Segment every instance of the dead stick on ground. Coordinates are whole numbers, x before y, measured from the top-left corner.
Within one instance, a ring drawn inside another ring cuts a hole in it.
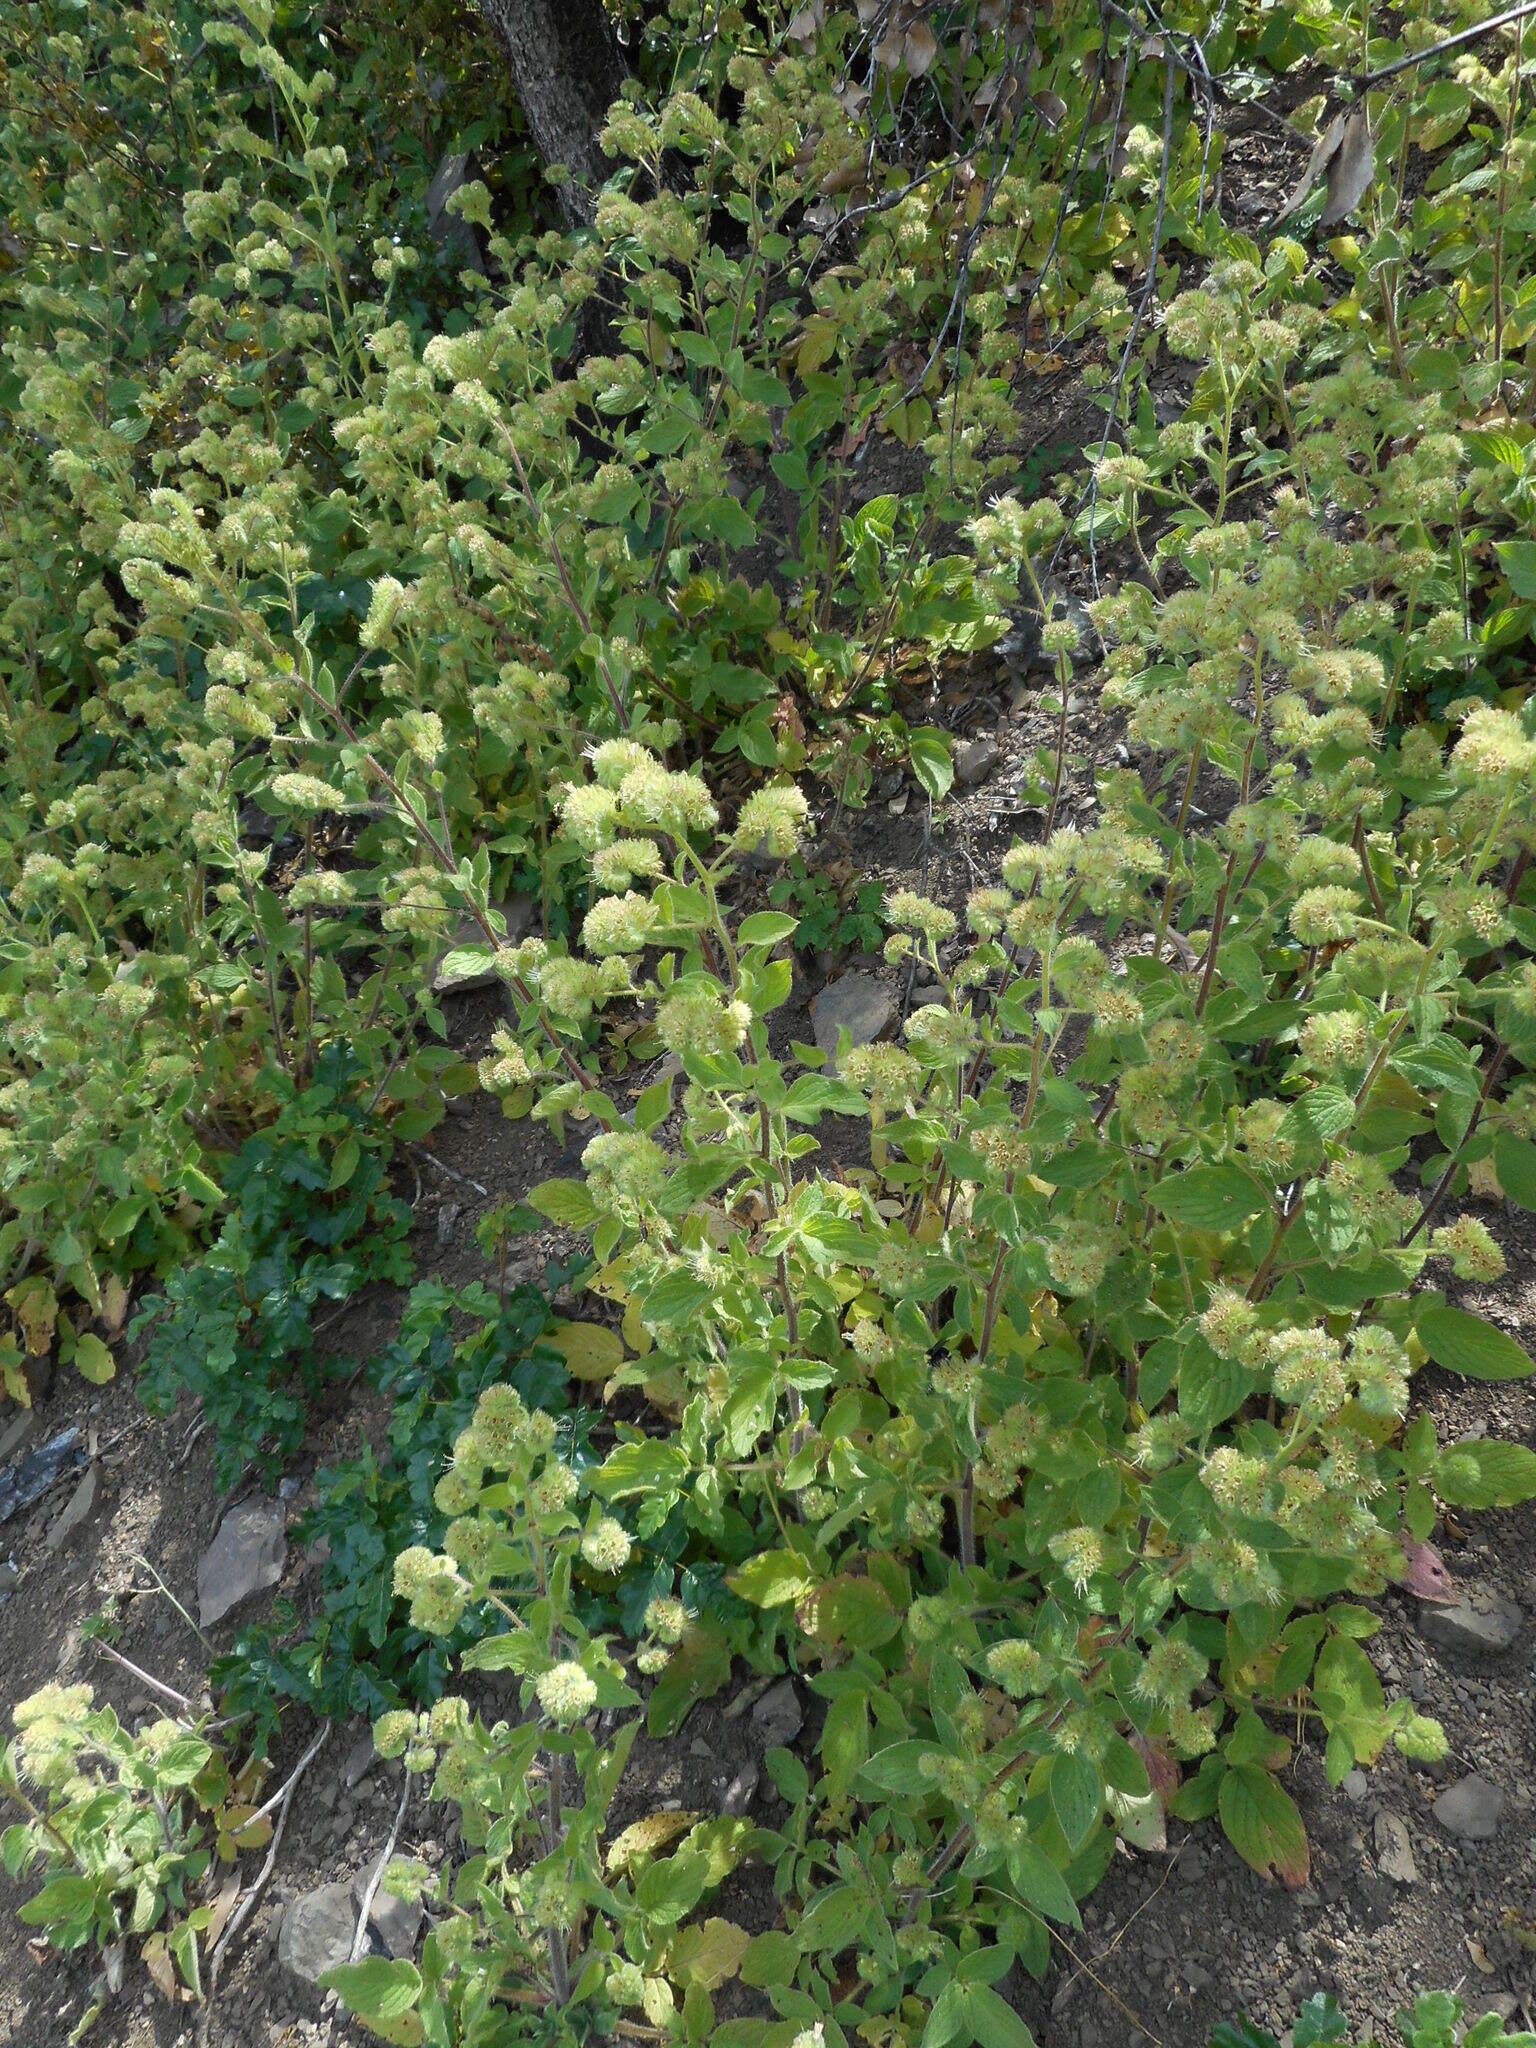
[[[278,1816],[266,1858],[255,1880],[241,1901],[210,1956],[206,1998],[197,2031],[197,2048],[206,2048],[220,1969],[230,1946],[249,1918],[273,1871],[294,1795],[307,1768],[329,1741],[332,1729],[328,1723],[304,1753],[287,1781],[277,1794],[244,1825],[247,1830],[254,1821],[274,1806],[278,1808]]]

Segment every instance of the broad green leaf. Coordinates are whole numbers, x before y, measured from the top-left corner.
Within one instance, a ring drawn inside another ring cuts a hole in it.
[[[1019,1841],[1008,1849],[1008,1871],[1021,1899],[1034,1910],[1073,1927],[1081,1924],[1077,1906],[1061,1872],[1036,1845],[1027,1841]]]
[[[530,1206],[556,1224],[577,1229],[587,1229],[596,1219],[599,1213],[594,1199],[582,1183],[572,1180],[553,1179],[540,1183],[530,1190],[526,1198]]]
[[[104,1385],[115,1376],[115,1363],[112,1351],[101,1338],[87,1331],[76,1339],[74,1362],[77,1369],[91,1385]]]
[[[1496,544],[1496,550],[1502,569],[1514,594],[1522,600],[1536,601],[1536,540],[1516,540]]]
[[[914,730],[910,735],[909,746],[914,776],[925,793],[934,801],[940,801],[953,785],[954,775],[949,735],[938,729],[925,727]]]
[[[697,1701],[717,1693],[729,1680],[733,1657],[722,1633],[707,1623],[694,1623],[676,1647],[651,1692],[647,1710],[647,1732],[655,1740],[675,1734]]]
[[[1471,1440],[1450,1446],[1440,1453],[1432,1468],[1432,1484],[1439,1497],[1449,1505],[1475,1509],[1512,1507],[1536,1497],[1536,1451],[1513,1443],[1496,1440]]]
[[[1049,1795],[1051,1807],[1073,1854],[1083,1846],[1099,1817],[1102,1805],[1103,1789],[1097,1769],[1086,1756],[1076,1752],[1060,1752],[1052,1758],[1049,1769]]]
[[[349,2012],[366,2023],[395,2021],[415,2008],[421,1993],[421,1977],[410,1961],[370,1957],[359,1962],[342,1964],[324,1973],[321,1985],[336,1992]]]
[[[1507,1130],[1499,1130],[1494,1147],[1494,1164],[1500,1185],[1508,1199],[1523,1209],[1536,1210],[1536,1144]]]
[[[1269,1205],[1262,1189],[1246,1171],[1232,1163],[1211,1163],[1173,1169],[1149,1194],[1150,1203],[1171,1221],[1208,1231],[1237,1232]]]
[[[1416,1321],[1416,1331],[1430,1357],[1442,1368],[1479,1381],[1500,1382],[1530,1377],[1536,1370],[1536,1363],[1512,1337],[1476,1315],[1431,1297],[1421,1305]]]
[[[1249,1764],[1228,1769],[1221,1781],[1218,1796],[1218,1811],[1224,1832],[1238,1852],[1260,1875],[1278,1874],[1289,1888],[1298,1888],[1308,1880],[1310,1855],[1305,1828],[1295,1804],[1270,1772]]]
[[[804,1558],[793,1552],[776,1550],[760,1553],[726,1576],[726,1583],[739,1597],[758,1607],[775,1607],[798,1601],[817,1584],[817,1578]]]

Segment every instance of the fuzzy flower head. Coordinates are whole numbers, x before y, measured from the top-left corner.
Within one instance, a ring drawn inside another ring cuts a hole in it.
[[[909,889],[895,891],[888,899],[885,910],[892,926],[919,934],[937,946],[952,936],[958,927],[955,913]]]
[[[742,804],[731,839],[732,847],[744,854],[764,853],[775,858],[787,858],[795,853],[808,828],[809,806],[804,793],[793,783],[782,783],[755,791]]]
[[[648,755],[625,774],[617,793],[619,816],[626,824],[660,830],[677,840],[692,832],[713,830],[719,816],[703,780],[695,774],[670,772]]]
[[[711,982],[677,987],[665,998],[656,1015],[656,1031],[665,1049],[679,1057],[712,1058],[735,1052],[744,1041],[751,1023],[751,1008],[740,998],[722,1002],[718,986]]]
[[[1359,896],[1353,888],[1336,884],[1327,884],[1304,890],[1290,907],[1289,920],[1291,931],[1302,945],[1313,948],[1347,941],[1356,930],[1359,919]]]
[[[628,1562],[632,1551],[631,1539],[621,1523],[613,1516],[604,1516],[585,1532],[581,1541],[581,1555],[592,1570],[613,1577],[623,1570]]]
[[[1481,704],[1468,715],[1451,757],[1451,769],[1460,781],[1471,784],[1494,782],[1503,783],[1530,777],[1536,766],[1536,741],[1527,737],[1519,718],[1512,712]]]
[[[1448,1225],[1436,1229],[1431,1236],[1432,1255],[1450,1260],[1457,1277],[1469,1280],[1491,1282],[1501,1277],[1505,1270],[1504,1254],[1484,1223],[1468,1215],[1462,1215]]]
[[[557,1726],[568,1727],[582,1719],[596,1703],[598,1688],[580,1664],[572,1660],[565,1660],[553,1666],[536,1680],[535,1689],[540,1708]]]
[[[653,900],[631,890],[622,895],[601,898],[590,907],[583,922],[582,942],[586,950],[597,958],[638,953],[644,949],[658,920],[658,911]]]

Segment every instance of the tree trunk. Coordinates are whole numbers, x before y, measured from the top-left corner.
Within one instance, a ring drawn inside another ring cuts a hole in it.
[[[565,221],[574,228],[592,220],[596,193],[611,167],[597,139],[608,110],[623,84],[625,69],[602,0],[477,0],[477,5],[502,46],[533,142],[547,167],[562,167],[569,173],[555,187]]]

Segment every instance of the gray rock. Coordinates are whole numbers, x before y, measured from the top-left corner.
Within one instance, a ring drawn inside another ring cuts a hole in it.
[[[466,918],[455,931],[447,947],[433,963],[430,980],[431,992],[436,995],[469,993],[496,985],[500,977],[489,964],[460,973],[445,974],[445,966],[452,954],[468,950],[484,953],[489,958],[490,946],[483,929],[475,920]],[[525,937],[535,918],[538,902],[531,896],[519,893],[506,902],[491,905],[491,913],[499,913],[505,922],[507,944],[516,945]]]
[[[1406,1824],[1396,1815],[1383,1812],[1377,1815],[1373,1827],[1373,1835],[1377,1864],[1383,1875],[1398,1885],[1409,1886],[1418,1882],[1418,1873]]]
[[[776,1682],[757,1702],[752,1711],[752,1723],[765,1747],[786,1747],[795,1740],[804,1725],[804,1712],[792,1679],[785,1677]]]
[[[749,1760],[737,1773],[725,1791],[721,1801],[723,1813],[738,1817],[746,1814],[751,1805],[760,1781],[760,1770],[756,1760]]]
[[[277,1953],[279,1963],[306,1984],[318,1987],[326,1972],[348,1962],[357,1918],[350,1884],[334,1881],[293,1899],[285,1911],[278,1936]]]
[[[1001,756],[1001,750],[994,738],[983,736],[966,742],[956,749],[954,756],[955,784],[963,790],[980,786],[990,776]]]
[[[390,1955],[397,1960],[407,1958],[413,1954],[424,1917],[424,1910],[420,1903],[397,1898],[386,1891],[381,1883],[374,1895],[369,1912],[370,1929]],[[353,1880],[354,1915],[361,1909],[363,1897],[377,1865],[370,1865]]]
[[[362,1735],[351,1745],[344,1763],[343,1778],[348,1789],[354,1789],[365,1780],[375,1767],[379,1760],[371,1731]]]
[[[1341,1788],[1349,1802],[1359,1805],[1368,1797],[1369,1785],[1365,1772],[1356,1766],[1347,1773],[1341,1782]]]
[[[1479,1774],[1474,1773],[1454,1783],[1434,1802],[1433,1811],[1436,1819],[1450,1833],[1464,1840],[1475,1841],[1490,1839],[1496,1833],[1504,1802],[1504,1791]]]
[[[877,1041],[890,1027],[895,1015],[895,1000],[885,984],[872,975],[852,971],[824,987],[811,1003],[811,1017],[815,1042],[829,1057],[824,1072],[830,1076],[836,1073],[835,1056],[841,1031],[847,1030],[855,1047]]]
[[[232,1508],[225,1516],[214,1539],[198,1564],[197,1575],[200,1626],[214,1625],[250,1596],[274,1587],[281,1578],[287,1551],[283,1510],[271,1502],[251,1500]]]
[[[92,1463],[77,1483],[67,1502],[48,1530],[45,1541],[48,1551],[58,1552],[80,1532],[96,1510],[100,1491],[99,1467]]]
[[[1520,1633],[1524,1620],[1519,1606],[1482,1582],[1465,1584],[1454,1605],[1421,1603],[1417,1625],[1420,1636],[1455,1657],[1475,1658],[1497,1656],[1512,1648]]]

